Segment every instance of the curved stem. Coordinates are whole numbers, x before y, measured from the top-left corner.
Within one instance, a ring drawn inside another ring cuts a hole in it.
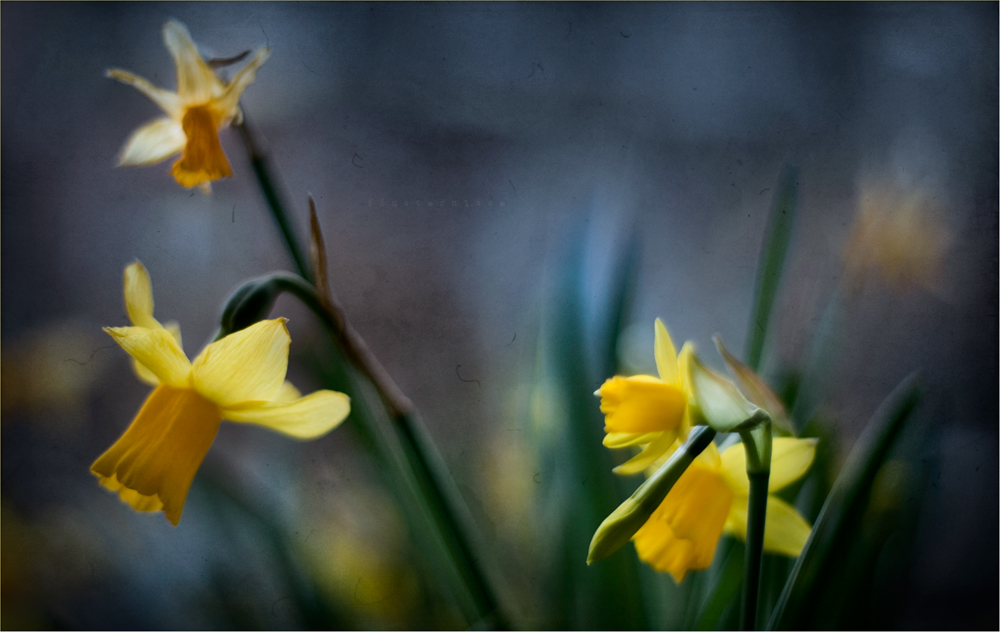
[[[289,220],[275,182],[271,175],[270,162],[269,158],[256,141],[244,111],[243,121],[235,126],[240,131],[248,150],[251,163],[256,177],[269,209],[277,225],[295,265],[300,275],[306,279],[312,279],[307,259]]]

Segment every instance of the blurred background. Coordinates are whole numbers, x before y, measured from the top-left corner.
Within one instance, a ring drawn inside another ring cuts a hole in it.
[[[207,59],[270,46],[273,54],[242,98],[243,109],[272,156],[299,235],[308,235],[307,193],[315,198],[328,250],[331,284],[353,324],[420,411],[482,536],[499,598],[513,627],[653,627],[684,623],[657,608],[673,585],[641,569],[641,617],[615,620],[617,603],[590,617],[585,588],[559,586],[554,569],[583,566],[587,544],[562,547],[572,493],[554,483],[565,471],[557,441],[579,423],[600,438],[596,398],[573,402],[592,411],[586,421],[554,404],[538,374],[553,355],[589,359],[580,392],[591,393],[611,371],[652,372],[653,318],[662,317],[677,342],[693,339],[707,361],[721,368],[710,339],[717,332],[734,352],[745,347],[756,263],[784,165],[797,165],[797,211],[761,374],[779,383],[805,362],[833,295],[838,296],[836,355],[822,365],[825,387],[816,404],[838,436],[830,467],[840,463],[882,399],[907,373],[921,369],[924,394],[919,413],[933,449],[915,470],[926,484],[906,523],[915,541],[905,574],[891,577],[896,597],[876,628],[994,628],[997,545],[998,57],[996,4],[453,3],[2,3],[2,112],[2,626],[6,628],[450,628],[470,625],[433,572],[385,478],[348,423],[315,443],[298,443],[260,429],[224,425],[193,487],[179,528],[158,515],[136,514],[97,484],[88,467],[127,427],[148,391],[100,327],[127,324],[120,287],[124,265],[139,258],[151,272],[159,320],[178,320],[191,358],[214,332],[224,300],[245,278],[292,267],[258,189],[238,132],[224,129],[221,140],[236,173],[206,196],[175,184],[168,165],[116,169],[116,156],[131,131],[160,113],[136,90],[103,77],[106,68],[122,67],[173,91],[175,72],[159,31],[170,17],[184,22]],[[282,297],[272,314],[290,317],[293,381],[305,392],[322,386],[322,329],[301,305]],[[595,359],[602,312],[623,287],[614,280],[623,260],[633,261],[628,304],[608,365]],[[558,345],[559,310],[577,312],[578,349]],[[910,218],[881,238],[864,236],[879,214]],[[570,268],[579,282],[571,299],[558,288]]]

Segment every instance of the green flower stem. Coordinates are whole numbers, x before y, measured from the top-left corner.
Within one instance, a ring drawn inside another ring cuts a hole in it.
[[[265,316],[280,293],[287,292],[295,296],[321,320],[350,361],[377,390],[393,423],[393,432],[386,438],[396,443],[392,451],[404,453],[406,463],[415,479],[419,493],[430,512],[435,526],[442,538],[459,575],[469,592],[482,622],[501,629],[508,627],[479,560],[483,557],[476,552],[481,548],[471,517],[444,464],[443,460],[420,420],[412,403],[397,386],[359,335],[347,322],[344,311],[332,298],[322,299],[313,285],[298,275],[279,272],[248,282],[234,293],[224,309],[219,338],[249,325]]]
[[[236,126],[243,138],[248,150],[250,160],[261,190],[273,217],[285,242],[287,248],[300,275],[306,279],[312,280],[312,276],[307,259],[290,222],[276,184],[271,174],[270,160],[266,153],[262,151],[254,136],[244,112],[243,122]]]
[[[740,629],[745,630],[755,630],[759,601],[761,572],[772,445],[771,423],[765,422],[748,431],[741,432],[746,454],[746,465],[749,483],[748,515],[745,554],[743,591],[741,605]]]
[[[760,588],[760,582],[766,512],[769,471],[749,474],[750,490],[748,510],[747,536],[745,554],[744,579],[744,587],[741,606],[741,619],[740,626],[742,630],[755,630]]]
[[[296,296],[322,320],[343,352],[376,389],[393,421],[393,437],[407,456],[407,463],[419,484],[420,494],[434,517],[435,524],[463,581],[471,594],[481,616],[480,621],[500,629],[508,627],[479,562],[483,557],[476,554],[478,539],[474,538],[473,521],[445,466],[440,454],[420,420],[412,403],[400,390],[356,331],[348,325],[343,309],[329,297],[320,297],[312,283],[314,278],[306,257],[289,220],[273,177],[269,158],[260,148],[244,114],[244,120],[238,127],[244,139],[258,183],[300,275],[275,274],[254,288],[241,288],[226,307],[219,337],[249,324],[267,313],[260,309],[266,304],[268,310],[279,292],[286,291]],[[241,304],[245,304],[254,315],[241,313]]]

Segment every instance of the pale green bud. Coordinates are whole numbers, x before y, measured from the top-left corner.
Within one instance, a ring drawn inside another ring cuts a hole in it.
[[[725,377],[704,366],[695,354],[692,354],[688,366],[691,389],[701,413],[708,425],[719,432],[740,432],[749,430],[762,423],[771,421],[768,413],[746,399],[736,386]]]

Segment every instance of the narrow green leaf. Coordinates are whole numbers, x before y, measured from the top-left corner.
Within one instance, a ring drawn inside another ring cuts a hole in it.
[[[773,199],[769,221],[758,262],[753,295],[754,305],[749,327],[745,357],[747,365],[754,371],[759,369],[763,347],[766,338],[769,320],[783,268],[791,235],[796,206],[797,190],[797,168],[789,164],[784,170],[776,193]]]
[[[561,453],[547,455],[563,485],[560,511],[564,512],[566,530],[561,535],[566,554],[562,558],[564,564],[557,572],[562,591],[553,607],[557,617],[548,623],[555,628],[638,629],[647,628],[646,612],[641,597],[638,562],[635,554],[615,556],[598,565],[587,567],[585,555],[593,534],[599,525],[628,495],[628,483],[611,473],[614,464],[610,451],[602,445],[603,418],[593,392],[603,378],[594,369],[614,365],[614,357],[599,356],[613,352],[614,343],[605,338],[618,335],[613,326],[599,333],[587,329],[585,314],[585,223],[581,222],[570,232],[566,259],[561,266],[549,307],[552,318],[548,319],[544,342],[554,395],[560,400],[557,405],[563,419]],[[620,287],[631,284],[636,266],[620,262],[614,285],[592,322],[613,323],[626,313],[629,293]]]
[[[850,455],[819,515],[804,549],[795,564],[770,620],[769,629],[802,629],[809,626],[805,621],[813,607],[830,587],[832,572],[850,550],[854,535],[865,509],[872,484],[894,441],[904,428],[919,399],[919,391],[916,374],[911,374],[898,385],[876,411]]]

